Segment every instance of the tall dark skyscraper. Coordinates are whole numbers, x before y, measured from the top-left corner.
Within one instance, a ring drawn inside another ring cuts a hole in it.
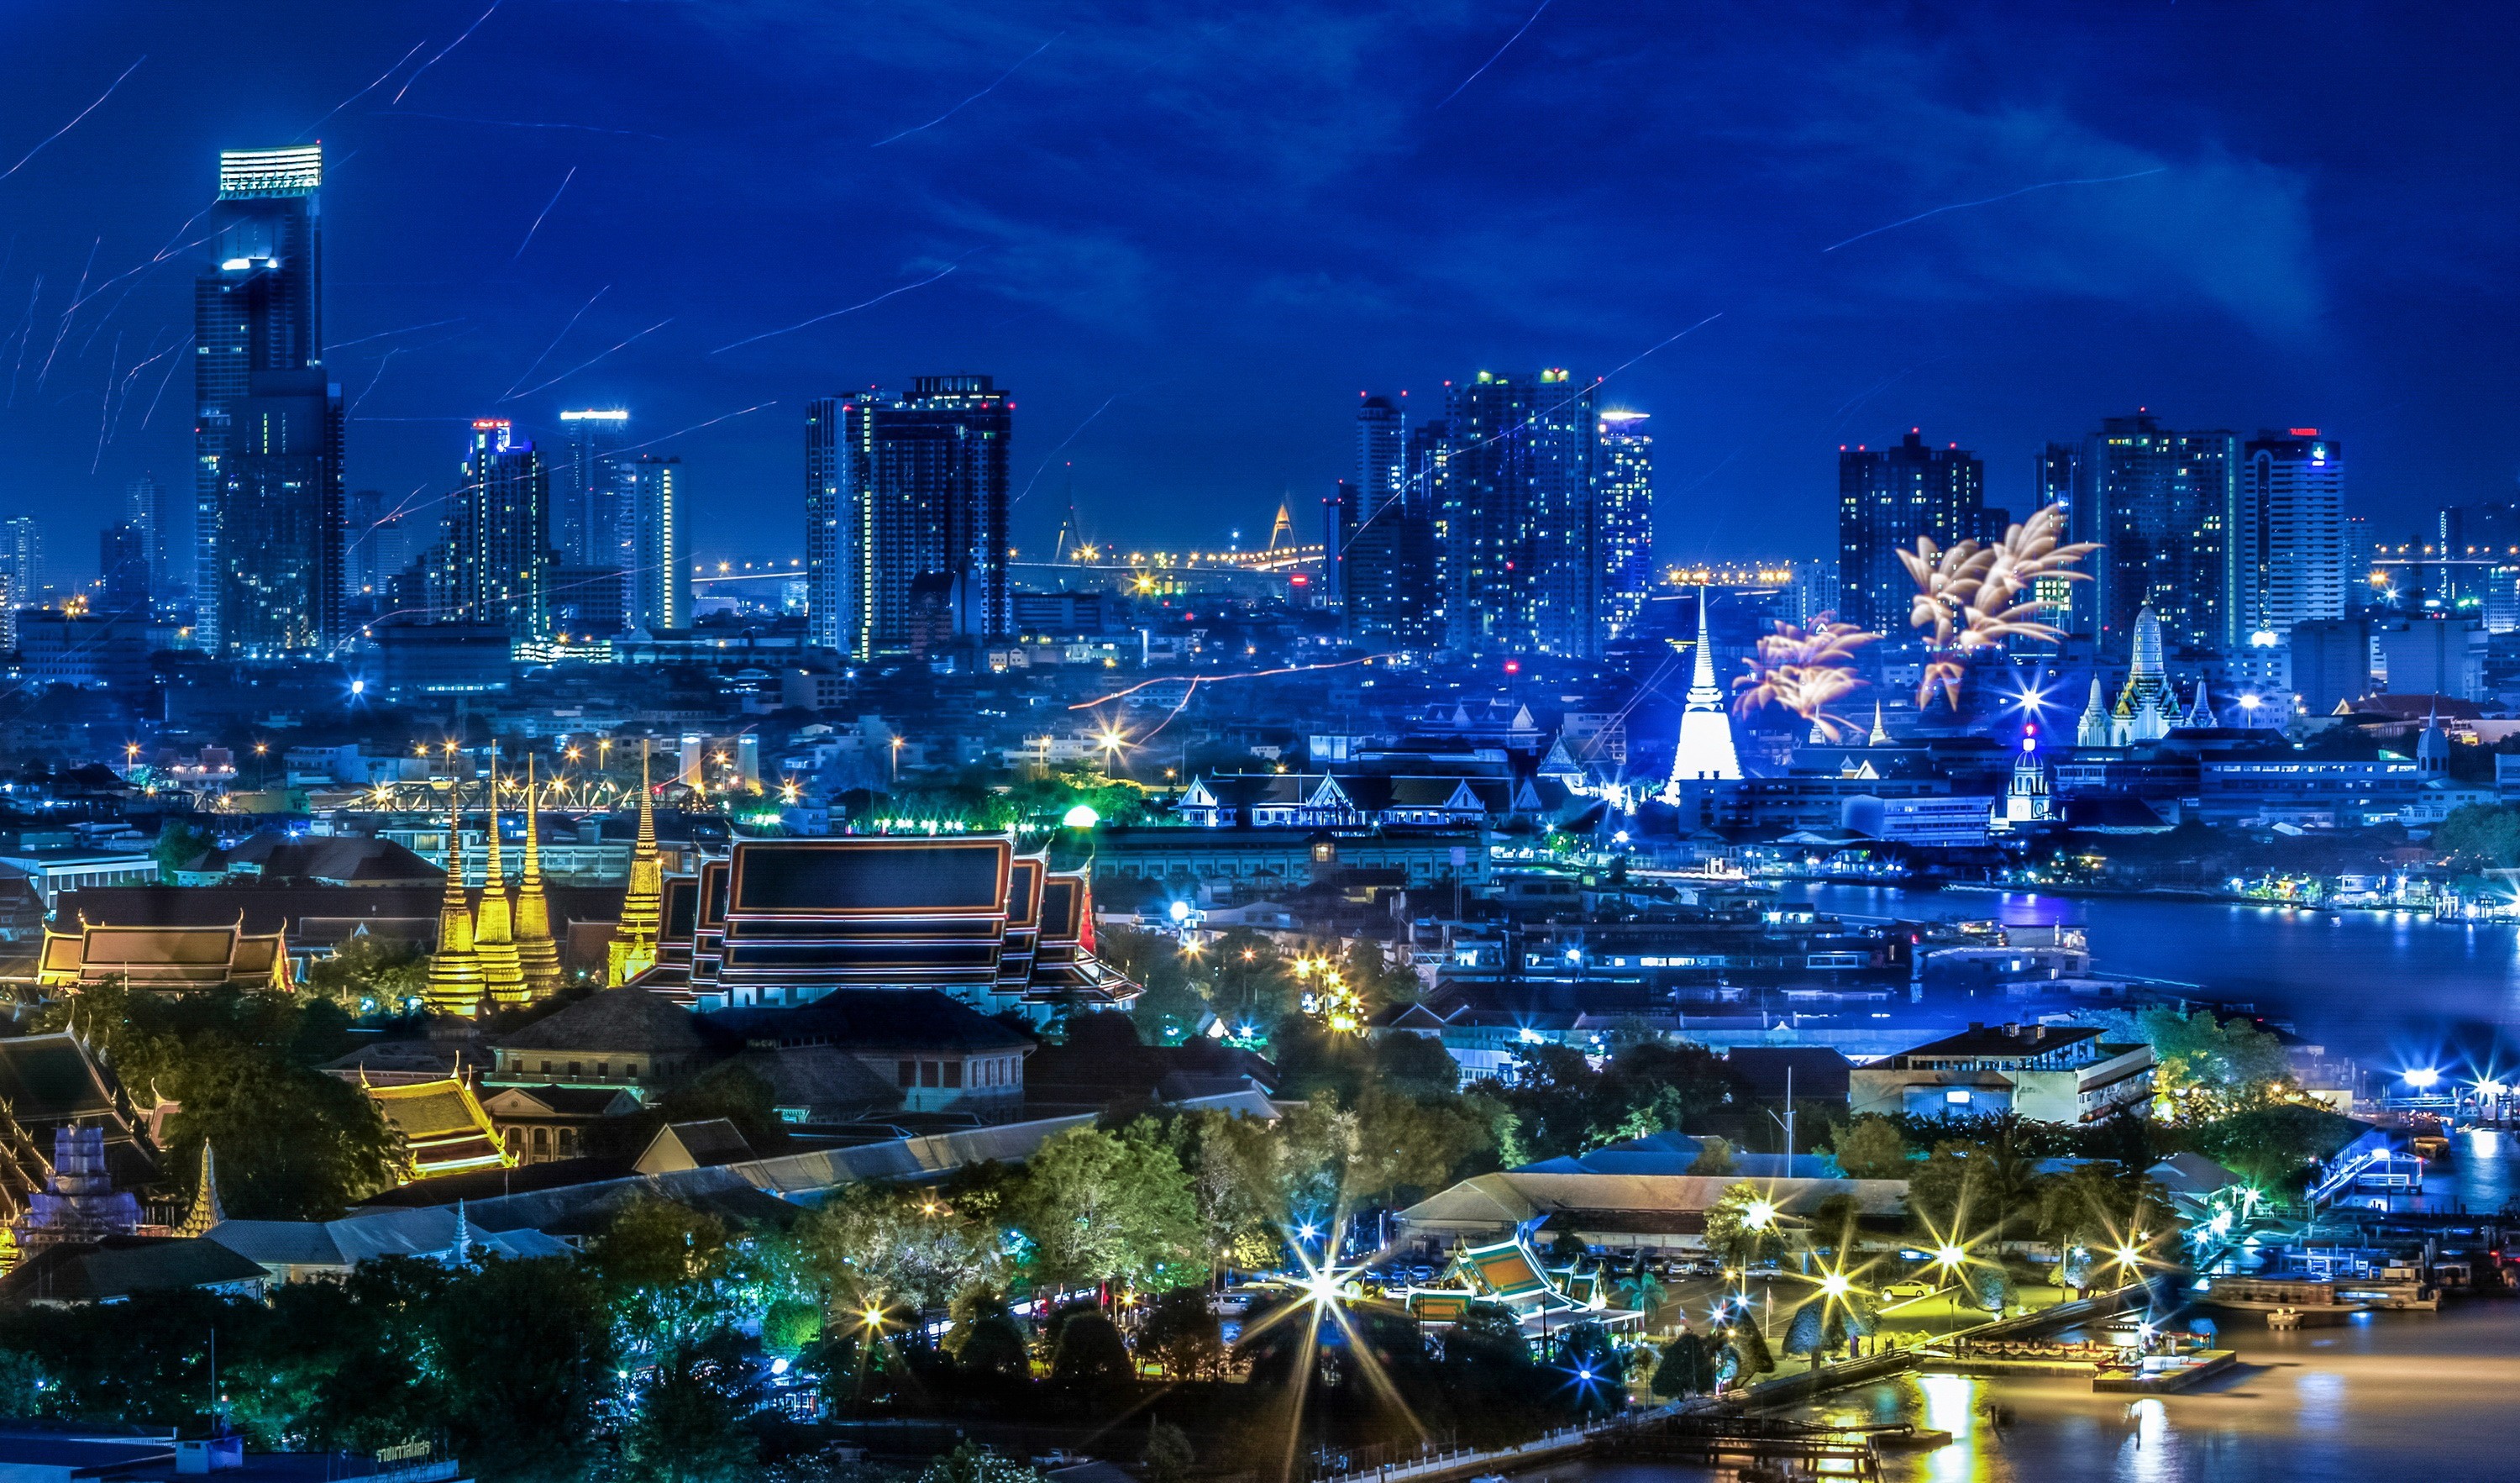
[[[843,495],[849,463],[843,444],[843,417],[839,398],[819,398],[808,403],[804,445],[808,634],[818,648],[855,652],[855,631],[853,623],[857,586],[850,537],[856,531],[851,503]]]
[[[1526,376],[1480,376],[1448,388],[1446,444],[1435,498],[1441,536],[1437,553],[1447,647],[1470,654],[1530,652],[1575,657],[1598,656],[1604,629],[1595,459],[1596,418],[1593,388],[1559,369]]]
[[[189,571],[178,574],[170,558],[169,511],[164,488],[152,474],[145,472],[126,483],[124,521],[135,533],[146,567],[147,585],[152,598],[162,601],[170,599],[189,586]]]
[[[1426,486],[1409,477],[1406,416],[1386,397],[1368,397],[1357,413],[1358,456],[1356,477],[1338,483],[1333,550],[1347,634],[1352,643],[1375,649],[1427,650],[1436,645],[1433,536]]]
[[[1598,562],[1600,569],[1601,618],[1605,643],[1629,636],[1642,617],[1653,584],[1653,514],[1651,438],[1642,426],[1648,414],[1630,411],[1604,411],[1597,427]]]
[[[2168,647],[2221,651],[2228,641],[2231,612],[2230,524],[2237,495],[2239,441],[2231,431],[2169,431],[2148,412],[2108,419],[2086,440],[2081,465],[2081,491],[2071,510],[2072,539],[2103,543],[2092,559],[2096,636],[2102,655],[2122,662],[2130,652],[2136,617],[2147,605],[2157,613]]]
[[[446,549],[445,590],[451,610],[442,615],[450,620],[504,626],[514,641],[523,644],[549,636],[548,577],[551,566],[547,470],[533,443],[514,437],[512,425],[504,419],[475,420],[464,470],[464,483],[454,500]]]
[[[625,541],[620,529],[627,494],[618,450],[626,443],[630,414],[622,409],[562,410],[559,415],[563,433],[562,458],[549,472],[552,483],[551,514],[554,545],[564,564],[587,566],[622,565]]]
[[[342,588],[342,407],[339,389],[322,368],[320,145],[221,154],[218,198],[210,211],[212,266],[196,280],[197,636],[211,652],[253,657],[310,652],[340,632]]]
[[[1902,639],[1908,637],[1915,584],[1897,556],[1901,550],[1913,551],[1916,536],[1928,535],[1941,547],[2002,533],[2006,514],[1984,506],[1984,463],[1957,445],[1933,449],[1912,429],[1898,445],[1880,450],[1841,448],[1839,456],[1839,619]]]
[[[145,612],[150,601],[146,531],[137,524],[126,522],[105,527],[100,533],[100,580],[92,609],[100,613],[117,615]]]
[[[917,377],[907,397],[875,391],[839,400],[832,426],[836,446],[838,525],[827,549],[852,564],[846,579],[825,585],[844,613],[841,648],[856,657],[923,650],[937,623],[932,608],[942,600],[955,637],[969,640],[1001,639],[1011,631],[1008,592],[1009,444],[1013,403],[986,375]],[[809,427],[809,473],[812,466],[818,424]]]

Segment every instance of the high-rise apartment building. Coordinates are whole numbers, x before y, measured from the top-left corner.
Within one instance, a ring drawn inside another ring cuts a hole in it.
[[[1651,438],[1642,427],[1648,414],[1614,410],[1600,413],[1597,432],[1598,562],[1601,570],[1600,605],[1603,642],[1613,642],[1631,635],[1642,617],[1653,584],[1653,515]]]
[[[2183,431],[2165,429],[2155,416],[2140,411],[2134,416],[2109,418],[2084,442],[2079,494],[2070,511],[2071,539],[2102,543],[2092,559],[2093,632],[2104,657],[2122,660],[2130,651],[2137,613],[2150,607],[2171,649],[2219,650],[2230,641],[2229,538],[2240,466],[2239,439],[2228,430]]]
[[[562,410],[559,415],[563,436],[562,456],[551,473],[552,540],[562,563],[588,566],[622,565],[620,527],[626,499],[619,451],[627,440],[630,413],[621,409]]]
[[[819,398],[808,402],[805,426],[805,546],[808,632],[811,643],[822,649],[853,652],[857,563],[852,559],[850,536],[856,532],[852,503],[844,497],[847,465],[840,398]]]
[[[1838,619],[1889,635],[1895,640],[1911,636],[1910,620],[1916,585],[1898,556],[1901,551],[1914,551],[1917,536],[1930,536],[1940,548],[2002,534],[2007,515],[1985,506],[1983,461],[1956,444],[1933,449],[1912,428],[1898,445],[1879,450],[1839,449]]]
[[[209,213],[213,265],[195,280],[197,637],[212,652],[251,656],[309,652],[340,630],[342,577],[342,413],[339,389],[322,370],[320,145],[221,153],[218,197]]]
[[[1357,414],[1358,454],[1355,478],[1339,481],[1328,541],[1347,636],[1352,643],[1372,649],[1409,651],[1432,649],[1436,635],[1432,527],[1424,484],[1410,477],[1408,430],[1403,413],[1388,398],[1366,397]]]
[[[690,627],[692,619],[691,591],[692,562],[686,537],[681,459],[643,455],[622,470],[630,492],[625,533],[631,545],[623,614],[629,626],[650,632]]]
[[[2345,461],[2339,441],[2320,436],[2315,427],[2265,431],[2242,447],[2229,548],[2231,601],[2226,648],[2273,647],[2298,623],[2345,616],[2349,576],[2344,509]]]
[[[146,567],[146,582],[150,595],[157,600],[170,600],[189,588],[189,571],[180,571],[173,558],[174,545],[170,529],[174,513],[167,504],[164,487],[150,473],[145,472],[125,483],[124,523],[135,531]]]
[[[21,516],[0,522],[0,579],[6,582],[6,605],[10,609],[40,605],[43,601],[44,554],[42,530],[38,520]]]
[[[381,611],[391,581],[410,567],[425,549],[430,517],[406,508],[408,501],[397,501],[380,490],[356,490],[348,497],[344,543],[346,596]]]
[[[90,610],[107,615],[145,614],[151,600],[145,528],[129,521],[102,528],[99,543],[99,581]]]
[[[503,627],[517,644],[541,640],[549,635],[548,579],[552,562],[548,501],[548,470],[533,443],[515,437],[512,425],[504,419],[481,419],[473,422],[462,486],[454,500],[446,546],[446,620]]]
[[[1008,591],[1009,445],[1013,403],[986,375],[918,377],[906,397],[874,390],[817,407],[808,427],[809,556],[821,546],[825,575],[814,585],[815,600],[840,611],[836,646],[855,656],[931,651],[940,626],[961,641],[1004,638],[1011,630]],[[817,496],[816,478],[837,489]]]
[[[1448,387],[1445,446],[1434,497],[1442,535],[1437,554],[1447,647],[1470,654],[1533,652],[1573,657],[1598,657],[1604,629],[1593,383],[1579,383],[1563,369],[1530,375],[1480,375]]]

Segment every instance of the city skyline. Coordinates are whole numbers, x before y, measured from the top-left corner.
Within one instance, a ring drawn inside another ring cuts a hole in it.
[[[1721,558],[1774,545],[1736,512],[1773,506],[1807,553],[1828,546],[1829,451],[1925,424],[1988,459],[1990,504],[2021,509],[2036,448],[2141,404],[2185,427],[2318,426],[2356,447],[2355,513],[2405,525],[2422,510],[2508,493],[2507,416],[2485,389],[2501,308],[2464,304],[2465,267],[2508,250],[2495,212],[2445,214],[2435,162],[2366,159],[2356,127],[2387,105],[2355,46],[2426,70],[2445,128],[2487,105],[2485,74],[2419,27],[2313,35],[2293,67],[2327,84],[2318,117],[2286,87],[2199,68],[2242,40],[2240,19],[2182,16],[2128,22],[2158,47],[2113,47],[2090,89],[2000,91],[1974,112],[1933,102],[1932,79],[1967,62],[2097,39],[2055,21],[1975,28],[1967,41],[1829,35],[1830,11],[1711,35],[1684,21],[1547,12],[1501,53],[1517,18],[1477,13],[1303,28],[1305,41],[1260,46],[1247,17],[1183,35],[1093,11],[1054,37],[1014,13],[884,22],[783,55],[777,11],[623,12],[596,37],[533,7],[352,18],[284,6],[254,42],[171,17],[144,43],[73,18],[12,18],[11,41],[50,60],[39,86],[0,106],[0,134],[29,158],[1,187],[27,222],[0,283],[23,309],[24,384],[0,427],[21,449],[0,515],[42,514],[59,551],[87,551],[123,483],[189,459],[181,418],[148,396],[184,323],[202,173],[219,151],[326,141],[327,364],[351,399],[348,486],[445,496],[470,420],[496,415],[557,447],[562,410],[626,407],[691,466],[701,550],[785,552],[796,544],[799,414],[832,388],[969,370],[1026,389],[1011,469],[1016,544],[1046,542],[1074,495],[1084,524],[1182,544],[1317,501],[1352,465],[1344,400],[1362,385],[1439,395],[1442,379],[1567,364],[1611,372],[1599,404],[1655,415],[1664,560]],[[1639,127],[1547,176],[1498,117],[1581,89]],[[713,274],[674,287],[623,230],[657,190],[706,207]],[[1809,73],[1728,153],[1678,144],[1788,66]],[[1115,116],[1114,94],[1222,151],[1211,158],[1130,143],[1109,169],[1082,161],[1139,126]],[[690,103],[624,103],[599,77],[646,75],[668,58],[691,68]],[[829,250],[822,230],[881,190],[905,202],[897,218]],[[856,69],[845,106],[801,95],[805,66],[837,46]],[[1369,202],[1354,188],[1396,157],[1418,163],[1414,185]],[[2421,202],[2434,231],[2382,230],[2391,210]],[[1710,186],[1749,209],[1674,214]],[[1380,81],[1362,106],[1330,80],[1365,67]],[[83,275],[112,289],[62,320]],[[1847,120],[1882,112],[1900,126],[1861,138]],[[102,420],[67,416],[112,381]],[[1224,70],[1224,92],[1194,108],[1188,90]],[[1285,202],[1284,220],[1254,229],[1261,199]],[[518,89],[519,67],[548,68],[554,87]],[[1248,166],[1249,181],[1218,182],[1213,158]],[[1683,64],[1707,96],[1660,84]],[[779,133],[764,114],[806,98]],[[1032,175],[1070,181],[1063,206]]]

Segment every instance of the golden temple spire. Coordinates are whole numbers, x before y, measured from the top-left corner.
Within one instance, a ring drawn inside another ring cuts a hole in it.
[[[505,876],[498,818],[498,782],[494,757],[488,787],[485,883],[475,914],[474,949],[480,964],[486,991],[493,1006],[505,1008],[522,1004],[526,998],[526,986],[514,934],[514,907]]]
[[[432,1011],[469,1017],[478,1013],[483,990],[482,968],[473,947],[473,921],[464,882],[464,865],[460,831],[461,783],[451,780],[445,874],[446,885],[442,898],[437,951],[431,955],[423,999]]]
[[[515,909],[515,944],[528,995],[537,1000],[558,993],[564,983],[561,955],[551,932],[550,914],[542,880],[537,818],[538,802],[533,759],[529,754],[526,798],[524,854],[522,875]]]
[[[654,830],[649,741],[643,740],[639,827],[619,920],[608,953],[608,986],[620,986],[654,964],[661,921],[661,871]]]

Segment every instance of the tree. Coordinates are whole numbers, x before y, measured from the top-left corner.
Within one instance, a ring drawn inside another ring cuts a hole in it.
[[[1814,1300],[1799,1307],[1792,1316],[1782,1347],[1788,1357],[1806,1357],[1816,1370],[1829,1344],[1822,1301]]]
[[[177,816],[169,815],[162,823],[159,837],[152,844],[151,853],[158,868],[160,882],[173,883],[176,871],[216,846],[216,836],[208,830],[192,824]]]
[[[1219,1321],[1209,1309],[1204,1288],[1185,1286],[1158,1294],[1136,1339],[1138,1356],[1158,1362],[1167,1380],[1210,1378],[1222,1366],[1226,1353]]]
[[[2014,1297],[2014,1290],[2009,1277],[2000,1262],[1990,1261],[1969,1267],[1967,1284],[1972,1297],[1979,1307],[1994,1315],[2001,1316]]]
[[[403,1006],[421,995],[427,980],[427,959],[411,947],[362,934],[347,939],[332,954],[312,961],[302,980],[309,991],[323,996],[354,1015],[399,1011]]]
[[[1823,1198],[1814,1209],[1805,1233],[1806,1242],[1814,1248],[1843,1255],[1853,1250],[1858,1241],[1860,1210],[1853,1196],[1845,1193],[1834,1193]]]
[[[461,1455],[486,1479],[533,1483],[577,1483],[594,1463],[616,1365],[605,1303],[594,1276],[571,1261],[557,1259],[490,1262],[458,1280],[443,1301],[430,1304],[428,1340],[441,1377],[445,1404],[440,1416]]]
[[[1763,1333],[1755,1320],[1745,1314],[1727,1330],[1727,1343],[1736,1357],[1735,1373],[1744,1376],[1774,1372],[1777,1367]]]
[[[1697,1153],[1686,1172],[1690,1175],[1707,1176],[1721,1176],[1732,1173],[1736,1166],[1735,1149],[1730,1142],[1720,1137],[1710,1136],[1700,1140]]]
[[[2452,810],[2433,831],[2432,846],[2453,864],[2469,869],[2508,869],[2520,864],[2520,808],[2490,804],[2473,804]]]
[[[1868,1113],[1834,1130],[1830,1151],[1841,1172],[1852,1179],[1895,1179],[1905,1177],[1909,1154],[1908,1147],[1896,1125],[1889,1118]]]
[[[1600,1324],[1587,1321],[1575,1324],[1560,1331],[1554,1345],[1554,1363],[1575,1377],[1574,1400],[1579,1414],[1598,1415],[1622,1408],[1626,1399],[1620,1355],[1607,1330]]]
[[[966,1374],[989,1385],[1004,1387],[1030,1379],[1030,1361],[1025,1334],[1001,1292],[994,1288],[978,1287],[967,1290],[955,1300],[946,1347]]]
[[[1716,1389],[1717,1379],[1713,1354],[1703,1337],[1693,1332],[1682,1332],[1667,1345],[1650,1382],[1653,1393],[1668,1400],[1712,1393]]]
[[[949,1454],[934,1459],[918,1476],[917,1483],[1046,1483],[1046,1476],[1037,1468],[1000,1456],[973,1442],[966,1441]]]
[[[1134,1367],[1119,1328],[1098,1310],[1089,1309],[1072,1314],[1058,1326],[1052,1366],[1052,1381],[1086,1403],[1099,1406],[1126,1394],[1135,1380]]]
[[[944,1309],[971,1288],[1002,1286],[1009,1271],[1005,1241],[996,1230],[966,1215],[933,1192],[859,1184],[845,1188],[799,1221],[787,1241],[801,1275],[828,1302],[861,1310],[869,1304],[902,1304],[922,1310]]]
[[[1187,1483],[1190,1469],[1195,1461],[1195,1455],[1189,1438],[1181,1429],[1159,1420],[1151,1420],[1142,1459],[1148,1483]]]
[[[2241,1018],[2221,1020],[2209,1011],[2189,1011],[2161,1007],[2144,1011],[2137,1019],[2155,1055],[2155,1093],[2171,1115],[2183,1118],[2211,1118],[2278,1099],[2294,1085],[2289,1058],[2280,1039]]]
[[[399,1159],[393,1139],[376,1105],[358,1087],[260,1051],[210,1040],[184,1052],[158,1089],[180,1104],[170,1123],[170,1149],[179,1165],[197,1166],[204,1144],[217,1149],[217,1175],[225,1213],[240,1219],[331,1219],[360,1200],[392,1185]]]
[[[722,1285],[732,1254],[732,1236],[726,1225],[711,1215],[666,1199],[643,1196],[620,1207],[585,1251],[584,1264],[615,1318],[624,1347],[641,1356],[659,1354],[696,1344],[726,1317],[729,1304]]]
[[[757,1471],[756,1441],[743,1421],[759,1406],[759,1387],[751,1380],[741,1335],[732,1329],[720,1329],[702,1338],[677,1344],[657,1366],[653,1380],[637,1398],[635,1416],[622,1437],[626,1477],[648,1483],[716,1483],[751,1475]]]
[[[1772,1202],[1753,1185],[1743,1181],[1729,1187],[1704,1215],[1704,1246],[1733,1268],[1747,1268],[1780,1254],[1783,1244],[1779,1221]]]
[[[1031,1263],[1041,1281],[1070,1285],[1107,1279],[1156,1290],[1197,1278],[1194,1264],[1202,1245],[1198,1212],[1182,1166],[1151,1119],[1141,1119],[1118,1136],[1083,1126],[1049,1139],[1035,1151],[1010,1203],[1010,1212],[1032,1244]]]

